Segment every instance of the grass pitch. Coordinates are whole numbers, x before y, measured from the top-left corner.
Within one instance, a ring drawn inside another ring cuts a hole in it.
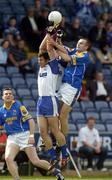
[[[56,178],[54,177],[31,177],[25,176],[27,177],[21,177],[21,180],[56,180]],[[85,178],[81,178],[81,180],[112,180],[112,177],[83,177]],[[11,177],[7,176],[0,176],[0,180],[13,180]],[[65,177],[65,180],[80,180],[80,178],[76,177],[70,177],[72,178],[68,177]]]

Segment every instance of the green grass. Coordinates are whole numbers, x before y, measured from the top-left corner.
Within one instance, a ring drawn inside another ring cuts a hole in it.
[[[29,177],[25,176],[27,177],[21,177],[21,180],[56,180],[56,178],[52,177]],[[83,180],[111,180],[112,178],[112,177],[103,177],[97,178],[99,177],[92,177],[94,178],[90,177],[88,178],[86,177],[80,179]],[[1,179],[6,180],[13,180],[11,177],[7,176],[0,176],[0,180],[3,180]],[[65,176],[65,180],[79,180],[79,178],[77,177],[71,177],[73,178],[68,177],[66,178]]]

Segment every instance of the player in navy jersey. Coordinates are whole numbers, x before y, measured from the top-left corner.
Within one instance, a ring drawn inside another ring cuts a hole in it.
[[[5,128],[6,131],[8,135],[6,146],[5,154],[5,158],[7,165],[8,169],[14,180],[20,180],[19,174],[18,173],[18,169],[14,161],[14,160],[16,156],[20,150],[24,150],[28,157],[31,162],[36,166],[44,169],[47,170],[51,169],[53,175],[57,176],[57,180],[64,180],[64,177],[61,175],[60,170],[53,168],[52,169],[50,163],[44,160],[40,160],[37,155],[36,150],[36,149],[34,146],[35,141],[34,140],[34,133],[35,125],[34,121],[31,116],[28,112],[26,108],[19,102],[14,100],[13,92],[12,89],[8,88],[7,88],[3,90],[3,95],[2,97],[4,101],[4,105],[0,108],[0,129]]]
[[[59,129],[58,124],[59,106],[59,102],[57,97],[56,96],[56,87],[59,74],[59,65],[58,67],[59,60],[55,58],[57,57],[55,50],[48,42],[46,45],[48,54],[45,52],[39,54],[39,61],[40,67],[38,75],[38,85],[39,99],[37,105],[37,112],[39,127],[41,136],[45,144],[45,146],[49,155],[50,155],[51,162],[56,162],[57,160],[56,153],[52,145],[52,141],[48,133],[48,128],[52,132],[56,139],[60,147],[62,154],[61,166],[65,166],[67,162],[68,156],[68,154],[66,150],[66,141],[64,136]],[[48,55],[49,53],[49,57]]]

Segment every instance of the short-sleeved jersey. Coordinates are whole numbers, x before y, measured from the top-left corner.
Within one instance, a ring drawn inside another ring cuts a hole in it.
[[[56,59],[49,61],[47,65],[46,66],[42,68],[40,67],[38,75],[38,90],[39,96],[55,96],[56,92],[56,87],[58,78],[59,72],[58,60]]]
[[[87,51],[83,52],[80,52],[80,53],[76,51],[76,48],[75,48],[71,50],[68,48],[66,48],[68,53],[71,58],[71,61],[67,67],[66,69],[65,67],[64,75],[62,81],[71,85],[71,86],[80,90],[82,85],[82,81],[85,73],[86,68],[90,61],[89,60],[89,55]]]
[[[4,104],[0,109],[0,128],[5,128],[6,131],[8,135],[22,132],[29,130],[29,125],[28,121],[33,118],[30,116],[32,115],[30,115],[25,107],[26,106],[24,106],[18,101],[14,101],[11,106],[8,110]]]

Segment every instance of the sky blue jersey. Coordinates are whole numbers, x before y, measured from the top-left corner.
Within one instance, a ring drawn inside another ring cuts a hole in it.
[[[26,108],[18,101],[13,101],[9,109],[7,109],[6,105],[5,107],[5,103],[0,109],[0,129],[5,128],[6,131],[8,135],[22,132],[29,130],[29,125],[28,121],[33,118],[31,116],[31,114],[30,116]]]
[[[68,53],[71,58],[71,61],[65,69],[64,71],[64,75],[62,81],[65,83],[67,83],[71,85],[71,86],[80,90],[82,85],[82,81],[85,73],[86,68],[90,61],[89,58],[89,53],[87,51],[81,52],[80,53],[76,51],[76,48],[69,50],[71,49],[66,48]]]

